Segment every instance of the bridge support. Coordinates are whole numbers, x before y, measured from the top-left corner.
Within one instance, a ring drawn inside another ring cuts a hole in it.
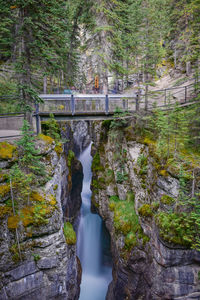
[[[106,95],[105,102],[105,114],[108,115],[109,111],[109,99],[108,95]]]
[[[74,95],[71,95],[71,110],[73,116],[75,112],[75,102]]]

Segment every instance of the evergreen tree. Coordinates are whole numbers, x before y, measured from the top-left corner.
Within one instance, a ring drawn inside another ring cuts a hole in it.
[[[43,164],[41,162],[41,157],[39,156],[39,152],[35,147],[34,139],[35,139],[32,131],[31,131],[29,123],[25,120],[22,129],[22,137],[17,143],[19,147],[20,145],[20,153],[22,157],[20,160],[19,165],[27,174],[31,172],[32,173],[36,175],[46,175],[45,172]]]

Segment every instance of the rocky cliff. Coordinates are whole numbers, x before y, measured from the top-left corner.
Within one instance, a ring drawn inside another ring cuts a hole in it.
[[[56,145],[54,141],[50,138],[42,135],[40,139],[35,143],[40,152],[41,160],[44,164],[48,174],[48,180],[32,191],[30,195],[29,203],[15,203],[16,215],[13,215],[10,193],[10,187],[8,177],[9,171],[11,166],[20,159],[17,147],[6,143],[1,143],[0,166],[1,170],[0,179],[0,221],[1,225],[0,232],[0,299],[78,299],[79,291],[81,268],[80,264],[76,256],[76,247],[73,240],[68,239],[68,232],[65,232],[65,227],[66,215],[71,218],[75,216],[81,204],[81,200],[80,195],[82,187],[81,183],[82,177],[82,170],[80,164],[75,158],[70,148],[70,142],[65,144],[65,154],[62,145]],[[73,182],[78,176],[80,183],[76,188],[76,193],[73,189]],[[75,197],[77,198],[76,205],[73,206]],[[68,212],[65,211],[67,206]]]
[[[181,191],[180,180],[172,166],[163,166],[155,154],[148,140],[138,139],[134,131],[134,120],[127,122],[121,120],[121,124],[114,121],[110,127],[111,121],[98,122],[94,123],[95,141],[93,147],[93,178],[92,182],[93,198],[93,204],[105,221],[111,237],[113,260],[113,280],[110,285],[107,296],[107,300],[138,299],[153,299],[157,300],[170,299],[200,299],[200,252],[192,249],[189,241],[186,221],[187,217],[183,212],[178,213],[178,197]],[[198,190],[198,176],[194,187]],[[189,186],[192,187],[192,182],[188,181]]]

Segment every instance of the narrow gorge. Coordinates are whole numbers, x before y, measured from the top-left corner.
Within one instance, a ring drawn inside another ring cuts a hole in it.
[[[42,134],[36,141],[36,145],[49,176],[48,180],[31,192],[29,202],[22,205],[15,203],[16,211],[13,215],[8,177],[9,170],[16,161],[20,159],[20,153],[15,144],[6,142],[0,143],[2,150],[0,160],[1,175],[0,180],[0,218],[1,224],[0,237],[1,241],[0,252],[0,299],[18,299],[117,300],[151,299],[160,300],[169,299],[180,300],[200,299],[200,252],[192,248],[186,223],[182,220],[183,231],[178,230],[178,221],[173,225],[173,219],[169,219],[170,213],[178,214],[178,199],[181,189],[181,183],[176,168],[166,163],[156,155],[154,142],[138,133],[136,118],[130,117],[117,120],[60,122],[59,126],[64,145],[58,146],[51,137]],[[200,187],[200,169],[195,167],[196,181],[192,181],[191,177],[187,177],[187,187],[198,192]]]

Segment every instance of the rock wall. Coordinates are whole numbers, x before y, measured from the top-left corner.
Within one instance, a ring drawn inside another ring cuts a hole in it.
[[[37,211],[29,210],[29,206],[21,210],[22,212],[17,230],[21,250],[22,260],[20,260],[17,248],[16,235],[16,229],[8,228],[8,220],[10,211],[4,211],[9,209],[5,204],[9,197],[9,191],[1,194],[0,213],[0,255],[1,259],[0,264],[0,299],[4,300],[9,299],[66,299],[70,300],[78,299],[81,273],[81,268],[80,263],[76,255],[76,245],[67,245],[63,230],[65,218],[65,207],[77,197],[78,201],[73,210],[73,214],[77,214],[81,200],[80,195],[82,187],[79,183],[75,192],[69,179],[79,176],[81,181],[82,170],[78,161],[74,157],[69,168],[66,154],[62,153],[62,146],[56,147],[54,142],[46,140],[38,140],[37,146],[48,171],[50,179],[45,185],[38,188],[33,194],[37,201],[41,201],[43,207],[35,205],[41,212],[42,207],[46,210],[46,214],[42,217],[42,221],[36,224],[30,217],[35,218]],[[13,157],[0,159],[1,171],[0,182],[0,188],[5,185],[3,181],[10,168],[18,158],[14,155]]]
[[[110,284],[106,300],[141,299],[150,299],[159,300],[170,299],[179,300],[200,299],[200,252],[189,249],[181,245],[166,242],[161,238],[156,221],[156,214],[162,211],[168,211],[172,209],[178,195],[180,187],[179,181],[173,173],[158,169],[158,163],[147,145],[141,142],[137,142],[133,133],[133,124],[129,124],[124,128],[119,128],[115,131],[108,131],[110,125],[107,121],[94,123],[95,138],[92,152],[94,156],[93,165],[93,179],[92,183],[93,197],[93,204],[97,209],[104,220],[111,236],[113,260],[113,280]],[[163,199],[173,199],[172,204]]]

